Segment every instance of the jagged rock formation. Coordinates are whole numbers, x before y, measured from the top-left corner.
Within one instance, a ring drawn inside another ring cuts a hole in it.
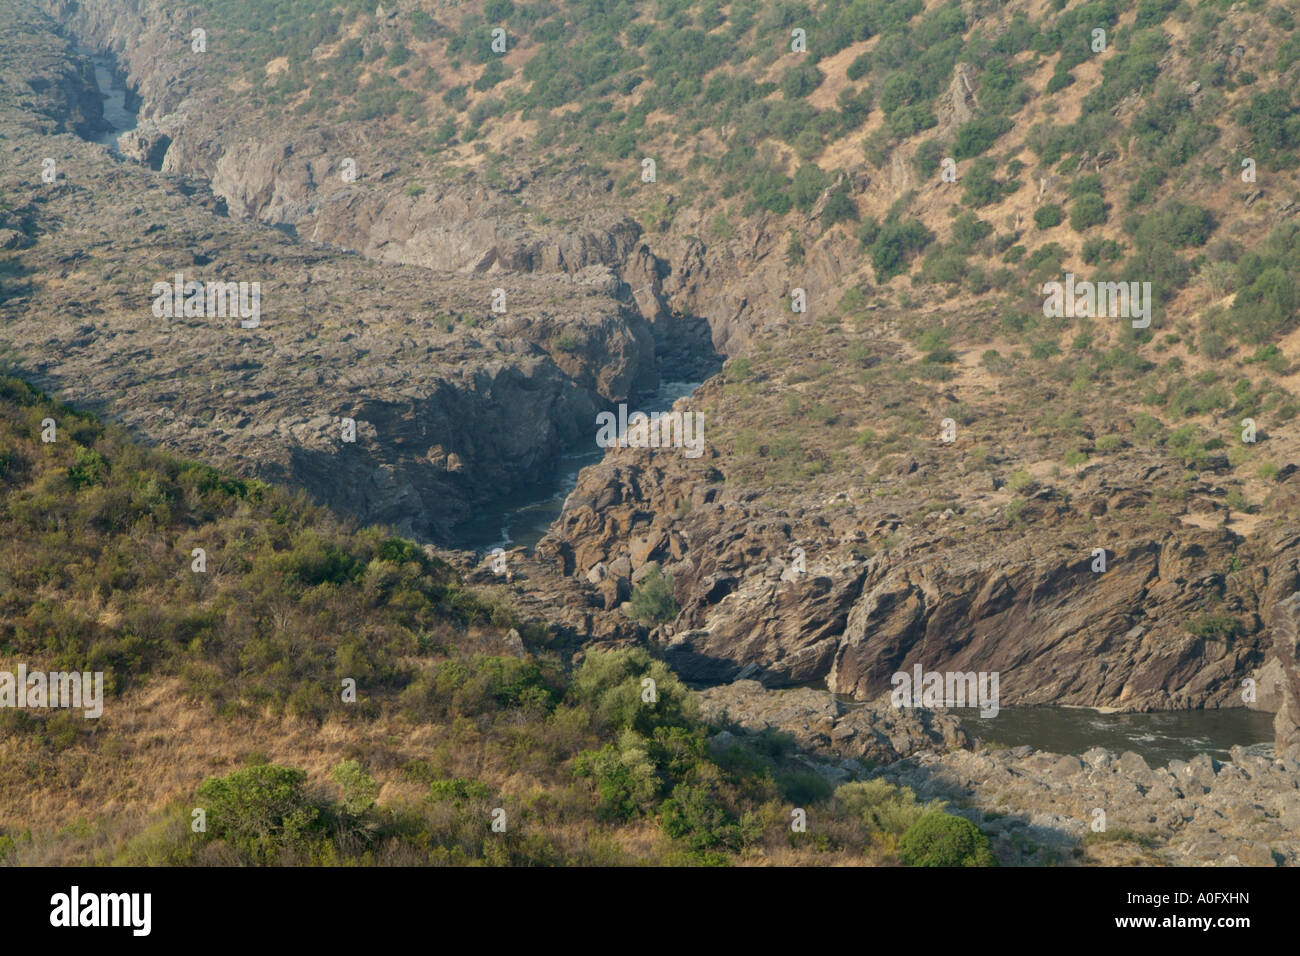
[[[1241,705],[1240,681],[1262,665],[1269,642],[1262,624],[1300,557],[1300,535],[1284,526],[1246,542],[1228,528],[1132,529],[1108,551],[1106,572],[1094,572],[1092,544],[1047,529],[1027,538],[992,515],[980,520],[978,484],[967,481],[968,515],[931,514],[906,543],[874,552],[871,543],[904,527],[888,497],[873,503],[788,501],[778,509],[726,481],[715,456],[689,461],[677,453],[620,449],[583,473],[560,518],[537,552],[564,574],[587,575],[593,568],[626,565],[625,579],[650,562],[660,562],[673,576],[681,614],[659,637],[664,654],[686,678],[703,681],[729,680],[746,670],[771,687],[826,680],[829,689],[868,701],[889,688],[890,675],[913,667],[1001,672],[1004,704],[1062,703],[1135,709]],[[1070,515],[1100,507],[1114,518],[1141,517],[1144,498],[1113,477],[1067,506],[1047,488],[1033,505],[1065,522]],[[1218,634],[1202,626],[1216,606],[1235,620],[1238,631]],[[913,471],[901,467],[882,483],[910,481]],[[1252,568],[1250,574],[1225,574],[1234,561]],[[795,547],[806,554],[805,571],[795,571]],[[710,392],[707,387],[690,403],[697,408]]]
[[[752,667],[769,686],[826,680],[839,691],[870,699],[892,671],[916,663],[1002,670],[1007,701],[1081,703],[1138,708],[1235,704],[1239,681],[1261,665],[1267,640],[1260,635],[1285,569],[1294,565],[1296,538],[1274,527],[1245,540],[1226,520],[1218,459],[1174,507],[1191,528],[1154,518],[1153,481],[1175,482],[1184,466],[1166,456],[1133,452],[1119,469],[1084,469],[1066,490],[1037,482],[1025,490],[1023,518],[1038,532],[1032,542],[1000,517],[1006,477],[960,462],[953,470],[914,450],[874,484],[894,498],[864,496],[852,472],[829,494],[794,496],[779,509],[723,468],[716,452],[689,464],[670,456],[615,453],[585,474],[540,556],[558,573],[586,581],[597,595],[592,633],[624,633],[618,610],[640,568],[659,561],[673,573],[682,615],[654,637],[682,673],[700,680],[728,679]],[[381,467],[342,484],[364,517],[418,515],[412,527],[446,527],[428,501],[444,501],[453,518],[490,489],[503,490],[545,461],[548,450],[602,400],[628,393],[653,377],[648,352],[704,331],[688,317],[708,315],[712,346],[733,356],[834,310],[824,290],[838,289],[859,267],[863,252],[849,233],[830,229],[794,271],[780,251],[790,220],[758,212],[715,238],[711,209],[676,208],[672,229],[652,237],[607,199],[611,184],[575,163],[561,176],[520,175],[505,183],[425,182],[412,156],[388,156],[351,132],[286,128],[269,137],[258,117],[231,115],[229,91],[206,87],[196,63],[176,48],[185,18],[159,1],[129,9],[101,0],[48,0],[45,6],[85,41],[118,51],[142,100],[145,131],[131,155],[159,158],[163,173],[203,176],[233,215],[258,220],[377,260],[444,270],[453,297],[483,298],[498,274],[543,274],[557,297],[578,286],[603,299],[598,317],[541,314],[492,320],[501,338],[467,333],[464,350],[440,344],[439,360],[458,366],[485,351],[509,354],[525,339],[537,366],[469,376],[448,388],[420,378],[419,389],[474,423],[460,432],[453,421],[384,406],[364,408],[382,429],[361,442]],[[271,429],[301,449],[290,462],[221,434],[239,462],[322,489],[340,460],[328,452],[332,410],[304,415],[301,428]],[[959,63],[939,110],[946,128],[963,123],[978,107],[969,67]],[[1096,578],[1086,565],[1094,544],[1054,529],[1093,519],[1108,521],[1111,570]],[[892,336],[868,361],[901,363],[911,357],[894,324],[910,318],[880,316],[880,335]],[[987,421],[1042,400],[1019,382],[1007,382],[999,406],[981,409]],[[555,208],[571,192],[569,223],[542,225],[512,208],[516,202]],[[549,409],[546,427],[533,436],[496,399]],[[1237,624],[1231,633],[1189,631],[1217,600]],[[814,291],[809,314],[791,321],[784,308],[795,283]],[[945,503],[920,519],[905,513],[909,496]],[[573,323],[583,330],[577,352],[553,346]],[[959,401],[956,388],[925,402],[927,415]],[[122,382],[111,379],[69,394],[112,393]],[[856,197],[870,184],[859,168],[845,179]],[[807,572],[790,571],[794,546],[810,556]],[[343,157],[358,162],[355,183],[340,176]],[[206,428],[194,415],[165,436]],[[817,205],[794,231],[815,234]],[[805,351],[793,333],[782,345],[792,359]],[[996,436],[1013,448],[1030,426]],[[588,396],[585,402],[566,393],[565,378]],[[320,280],[310,273],[296,288],[311,292]],[[505,451],[483,434],[508,434]],[[63,366],[44,361],[51,381]],[[906,179],[915,171],[895,153]],[[265,378],[245,382],[269,392]]]
[[[6,49],[19,54],[7,64],[6,76],[8,97],[23,114],[16,119],[24,129],[75,134],[89,137],[111,128],[103,118],[103,103],[96,91],[93,66],[88,59],[69,56],[66,41],[49,33],[32,32],[32,17],[12,17],[0,24],[0,37]]]
[[[1061,863],[1088,852],[1098,856],[1091,862],[1271,866],[1300,864],[1300,805],[1296,801],[1300,764],[1294,757],[1271,757],[1235,746],[1227,763],[1205,754],[1153,768],[1139,754],[1094,748],[1078,756],[1037,751],[1027,746],[992,751],[971,740],[950,712],[922,708],[894,709],[886,698],[848,709],[828,693],[811,689],[765,690],[754,680],[742,680],[700,692],[704,715],[733,722],[744,735],[771,729],[791,736],[799,746],[829,762],[809,765],[833,784],[875,776],[913,789],[922,800],[946,800],[950,812],[968,817],[992,838],[1001,857],[1027,864]],[[710,744],[725,749],[732,735],[724,732]]]
[[[118,139],[118,148],[124,157],[147,166],[156,171],[161,169],[167,151],[171,142],[170,137],[153,121],[145,121],[135,128],[124,133]]]
[[[205,180],[234,214],[289,228],[300,238],[354,251],[377,260],[412,264],[443,272],[558,272],[608,283],[622,301],[651,323],[658,352],[682,376],[710,352],[739,355],[758,329],[779,326],[783,320],[771,303],[789,294],[788,266],[770,250],[783,231],[767,216],[739,223],[734,239],[704,242],[709,224],[702,210],[680,210],[672,232],[647,241],[640,226],[609,197],[614,182],[578,162],[540,177],[524,174],[499,187],[430,181],[413,157],[392,155],[393,143],[374,143],[362,127],[269,129],[258,113],[230,109],[231,91],[205,85],[200,64],[176,40],[188,34],[188,19],[160,0],[130,10],[104,0],[44,0],[43,5],[62,27],[81,42],[116,52],[140,101],[141,133],[128,140],[126,156],[156,168]],[[805,264],[803,281],[810,287],[831,288],[856,263],[856,243],[833,237]],[[565,208],[569,221],[543,225],[527,220],[520,207]],[[860,167],[851,179],[854,194],[866,188],[867,176]],[[355,180],[341,176],[345,158],[355,163]],[[817,300],[810,305],[814,314],[834,303]],[[807,215],[807,229],[815,228],[818,209]]]

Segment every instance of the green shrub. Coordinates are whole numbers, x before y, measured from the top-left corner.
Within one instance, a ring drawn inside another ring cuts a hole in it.
[[[80,489],[98,486],[102,484],[108,472],[108,465],[98,451],[85,448],[77,448],[75,463],[68,470],[68,478],[71,485],[74,489]]]
[[[391,68],[399,67],[406,63],[410,58],[411,52],[404,44],[399,41],[392,46],[387,55],[386,60],[387,66]]]
[[[935,238],[920,220],[910,219],[903,221],[897,220],[887,221],[880,229],[871,248],[871,258],[877,281],[882,283],[905,271],[910,258],[921,251]]]
[[[1186,622],[1185,629],[1191,634],[1198,637],[1224,641],[1230,641],[1235,637],[1242,635],[1245,631],[1239,618],[1226,614],[1208,614]]]
[[[354,760],[345,760],[336,765],[332,771],[332,778],[342,791],[343,796],[342,805],[346,812],[356,817],[362,816],[374,807],[378,789],[376,781]]]
[[[968,250],[978,242],[992,233],[992,226],[969,211],[964,211],[953,220],[952,227],[953,242],[962,248]]]
[[[468,803],[480,803],[487,800],[491,793],[490,788],[478,781],[461,778],[448,778],[430,781],[429,798],[432,802],[460,805]]]
[[[805,771],[793,771],[778,776],[777,783],[785,800],[799,807],[805,807],[813,803],[823,800],[831,795],[832,789],[824,776],[811,770]]]
[[[1103,453],[1109,453],[1117,450],[1122,446],[1122,441],[1118,436],[1109,434],[1098,437],[1095,444],[1096,452]]]
[[[962,125],[957,131],[953,146],[953,157],[957,160],[974,158],[988,150],[996,140],[1010,129],[1012,124],[1009,119],[998,116],[986,116],[974,119]]]
[[[620,732],[629,728],[649,738],[658,727],[683,726],[692,706],[686,688],[661,661],[653,660],[642,648],[625,648],[611,651],[591,650],[574,674],[570,687],[570,696],[575,704],[585,707],[592,715],[596,724]],[[655,700],[647,701],[648,679],[654,682]]]
[[[780,82],[780,88],[787,100],[801,99],[817,89],[825,79],[825,75],[814,65],[809,62],[788,68]]]
[[[840,222],[855,221],[858,217],[858,212],[855,204],[849,196],[849,188],[846,180],[833,189],[828,196],[821,215],[822,225],[827,228]]]
[[[727,849],[737,849],[742,841],[736,819],[708,788],[680,783],[673,789],[671,797],[661,806],[661,822],[664,830],[669,836],[682,841],[692,851]]]
[[[479,77],[473,85],[475,90],[481,92],[487,91],[505,80],[509,75],[509,71],[501,59],[493,59],[487,63]]]
[[[1122,251],[1119,243],[1112,239],[1092,238],[1084,241],[1081,251],[1081,256],[1086,264],[1094,265],[1100,262],[1111,262],[1117,260],[1120,256]]]
[[[1047,229],[1058,225],[1063,221],[1064,213],[1061,207],[1056,204],[1047,204],[1037,208],[1033,216],[1035,224],[1039,229]]]
[[[1049,95],[1066,88],[1075,82],[1074,77],[1067,71],[1063,71],[1058,68],[1049,79],[1044,91]]]
[[[1105,205],[1101,196],[1095,193],[1085,193],[1074,200],[1071,208],[1070,227],[1076,231],[1080,232],[1106,221]]]
[[[1167,175],[1166,171],[1160,165],[1152,165],[1144,169],[1130,187],[1127,197],[1130,207],[1145,204],[1153,198],[1157,189],[1164,181]]]
[[[741,356],[728,362],[725,369],[725,377],[727,382],[734,383],[746,381],[753,376],[753,369],[751,360]]]
[[[474,655],[440,662],[414,680],[402,693],[401,703],[417,715],[429,717],[473,716],[497,712],[503,708],[519,708],[539,716],[549,711],[555,702],[555,691],[549,686],[541,669],[535,662],[509,657]]]
[[[663,623],[675,618],[679,610],[673,594],[674,587],[671,575],[664,572],[656,564],[633,591],[630,603],[632,617],[646,623]]]
[[[944,867],[984,867],[997,865],[989,840],[970,820],[940,812],[931,812],[922,817],[901,836],[899,846],[901,859],[909,866]]]
[[[1255,93],[1238,117],[1242,125],[1249,131],[1251,138],[1257,145],[1261,160],[1275,167],[1281,165],[1287,152],[1300,145],[1300,112],[1292,103],[1292,93],[1283,87],[1264,92]]]
[[[815,164],[809,163],[800,166],[796,171],[791,188],[792,196],[796,206],[806,211],[811,209],[816,201],[829,184],[830,180],[829,176]]]
[[[805,249],[800,236],[796,230],[792,228],[789,231],[789,236],[785,252],[785,260],[787,264],[792,266],[800,264],[804,261],[805,255]]]
[[[319,813],[302,792],[306,774],[300,770],[269,764],[234,771],[228,776],[208,779],[198,789],[198,800],[207,813],[208,839],[224,840],[249,859],[260,863],[273,862],[281,851],[301,848],[306,837],[317,825]]]
[[[903,834],[927,814],[942,811],[944,804],[938,800],[926,805],[919,805],[911,788],[897,786],[878,778],[870,780],[843,784],[834,790],[834,799],[843,811],[862,820],[867,827],[897,836]]]
[[[659,786],[656,768],[644,749],[632,748],[622,751],[610,743],[599,750],[584,751],[575,758],[573,774],[577,777],[591,780],[597,795],[596,813],[600,819],[627,820],[643,814],[652,808]]]
[[[927,139],[918,146],[913,158],[914,164],[918,173],[923,177],[929,177],[938,171],[944,152],[943,144],[937,139]]]
[[[1015,190],[1016,186],[998,180],[994,175],[996,165],[992,159],[985,157],[975,160],[962,180],[964,185],[962,200],[964,204],[978,208],[996,202]]]

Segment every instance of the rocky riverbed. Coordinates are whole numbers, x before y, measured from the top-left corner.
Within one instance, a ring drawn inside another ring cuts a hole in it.
[[[1031,863],[1067,862],[1079,858],[1114,864],[1264,866],[1300,864],[1300,760],[1249,754],[1235,747],[1231,761],[1221,762],[1207,755],[1152,768],[1135,752],[1118,754],[1098,748],[1078,756],[1053,754],[1024,747],[994,752],[918,753],[877,773],[892,782],[912,788],[921,798],[950,800],[952,811],[967,816],[994,839],[1001,852]]]
[[[955,715],[940,709],[894,709],[886,698],[848,709],[827,692],[810,688],[764,690],[757,681],[743,680],[700,692],[706,717],[733,724],[713,741],[724,747],[731,737],[776,730],[790,735],[806,756],[806,763],[833,784],[876,777],[911,788],[921,800],[943,800],[990,836],[1002,861],[1025,865],[1092,863],[1160,865],[1294,865],[1300,861],[1300,757],[1296,748],[1281,756],[1233,747],[1229,762],[1204,754],[1154,767],[1136,753],[1091,749],[1079,755],[1061,755],[1026,746],[994,750],[971,738]]]

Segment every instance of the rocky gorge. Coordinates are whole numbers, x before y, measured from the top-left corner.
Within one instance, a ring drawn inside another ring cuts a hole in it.
[[[608,281],[581,273],[528,274],[507,278],[428,273],[299,243],[253,221],[230,218],[227,202],[199,180],[118,161],[77,137],[101,126],[89,64],[45,21],[46,59],[34,61],[24,45],[7,48],[5,195],[25,198],[7,214],[7,243],[22,246],[26,273],[42,277],[5,288],[6,347],[38,381],[184,452],[204,455],[261,478],[290,480],[361,520],[386,522],[426,538],[442,535],[476,502],[510,489],[553,461],[607,403],[655,382],[654,348],[648,327],[608,290]],[[266,317],[256,331],[199,316],[178,316],[161,327],[150,311],[152,285],[179,273],[189,279],[260,283]],[[345,416],[357,422],[357,442],[345,448],[338,429]],[[50,185],[41,182],[41,159],[51,152],[59,175]],[[496,289],[503,289],[512,311],[498,318],[490,308]],[[65,246],[50,252],[41,237],[55,228]]]
[[[758,366],[743,395],[728,375],[715,376],[679,407],[704,410],[710,451],[694,462],[668,451],[614,449],[582,474],[559,519],[533,555],[512,551],[508,583],[467,554],[451,556],[473,581],[500,588],[531,613],[564,629],[575,643],[648,643],[684,678],[703,686],[709,712],[791,733],[832,779],[883,774],[925,796],[951,799],[1008,845],[1027,839],[1026,862],[1070,855],[1099,806],[1116,828],[1159,834],[1157,850],[1128,840],[1123,847],[1157,862],[1297,862],[1294,813],[1300,717],[1296,611],[1300,534],[1288,509],[1300,495],[1300,472],[1286,463],[1256,514],[1228,507],[1229,458],[1213,455],[1190,481],[1181,455],[1132,443],[1070,471],[1051,470],[1055,444],[1031,442],[1033,410],[1063,399],[1026,375],[990,382],[969,362],[953,382],[818,383],[821,393],[785,374],[797,362],[843,365],[843,349],[811,334],[855,281],[857,241],[836,231],[810,249],[796,274],[782,252],[786,226],[765,213],[739,221],[730,239],[710,238],[708,209],[685,207],[665,230],[647,230],[616,197],[614,178],[577,166],[555,175],[435,177],[364,124],[340,128],[283,127],[269,138],[257,114],[232,108],[240,93],[210,83],[183,44],[190,22],[162,1],[43,0],[42,51],[0,46],[4,195],[23,198],[0,214],[0,243],[21,250],[22,273],[3,277],[5,356],[48,389],[178,451],[302,488],[340,512],[436,543],[479,504],[526,484],[591,427],[596,411],[645,391],[666,373],[713,372],[717,354]],[[1000,672],[1003,705],[1065,704],[1133,710],[1249,706],[1277,713],[1276,753],[1153,769],[1135,755],[981,752],[950,714],[900,713],[879,702],[892,674],[914,667]],[[746,428],[764,433],[832,395],[865,406],[903,435],[838,464],[811,439],[798,452],[826,469],[778,487],[741,469]],[[148,314],[148,286],[176,273],[262,281],[268,312],[257,331],[187,316],[159,323]],[[115,53],[141,103],[141,125],[122,139],[123,164],[80,139],[99,127],[92,80],[72,41]],[[906,331],[915,308],[874,312],[857,373],[922,363]],[[653,567],[671,574],[678,615],[657,627],[629,620],[625,602]],[[1127,397],[1100,396],[1096,413],[1126,436],[1139,426]],[[874,203],[872,177],[859,167],[844,178],[854,199]],[[793,317],[785,307],[795,283],[814,292],[809,313]],[[951,410],[962,431],[951,447],[932,437]],[[52,153],[60,172],[55,184],[41,184],[38,159]],[[831,693],[867,700],[867,708],[842,713]],[[1060,428],[1092,449],[1091,426]],[[343,418],[357,421],[356,444],[339,439]],[[1280,456],[1295,458],[1295,441],[1279,435]],[[500,288],[508,311],[490,308]]]

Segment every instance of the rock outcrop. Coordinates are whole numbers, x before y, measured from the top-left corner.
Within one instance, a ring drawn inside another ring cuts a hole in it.
[[[1276,676],[1275,750],[1278,755],[1300,760],[1300,663],[1300,591],[1274,605],[1272,613],[1272,653]]]
[[[919,799],[945,801],[948,811],[969,818],[989,836],[1003,862],[1034,865],[1071,863],[1080,858],[1093,863],[1199,866],[1271,866],[1300,864],[1300,760],[1267,754],[1267,747],[1232,748],[1228,762],[1206,754],[1154,767],[1136,753],[1093,748],[1079,755],[1062,755],[1025,746],[993,750],[970,738],[954,715],[941,709],[892,707],[886,698],[849,707],[826,692],[810,688],[767,690],[751,679],[700,691],[702,715],[745,736],[772,730],[789,736],[809,758],[808,766],[833,784],[876,777],[912,789]],[[726,749],[734,734],[726,729],[711,739],[713,749]]]
[[[58,312],[72,324],[46,339],[42,313],[124,267],[125,258],[97,262],[37,248],[31,263],[56,281],[35,283],[6,334],[16,353],[72,399],[84,398],[190,453],[210,455],[254,473],[296,481],[363,518],[439,535],[475,505],[534,476],[602,405],[648,385],[669,342],[683,354],[711,346],[731,356],[778,340],[783,358],[844,365],[844,340],[823,347],[816,323],[840,318],[832,296],[861,265],[860,242],[846,229],[822,229],[812,208],[801,222],[761,213],[721,225],[710,208],[683,208],[670,187],[655,192],[672,227],[641,229],[610,174],[574,161],[561,173],[436,177],[411,144],[396,150],[378,123],[341,129],[285,122],[268,135],[265,119],[176,45],[183,16],[161,0],[126,7],[104,0],[42,0],[82,42],[117,51],[142,102],[142,127],[127,149],[190,201],[159,208],[161,218],[182,222],[199,203],[213,211],[172,244],[165,230],[131,250],[133,269],[175,271],[162,250],[201,247],[196,267],[221,266],[211,249],[244,249],[304,316],[356,308],[364,328],[295,329],[278,322],[273,359],[246,338],[215,337],[181,322],[166,341],[148,337],[141,321],[94,297]],[[892,421],[888,467],[845,454],[833,482],[770,494],[763,478],[739,473],[716,447],[700,459],[618,451],[584,474],[538,556],[557,574],[591,583],[593,634],[625,633],[619,610],[640,570],[655,561],[672,573],[681,614],[654,639],[687,678],[720,681],[751,673],[770,687],[826,680],[834,690],[869,700],[909,666],[1000,671],[1005,702],[1089,704],[1133,708],[1225,705],[1266,658],[1264,626],[1300,546],[1287,528],[1266,522],[1248,538],[1232,527],[1219,475],[1230,467],[1221,453],[1190,483],[1178,456],[1145,448],[1053,483],[1040,473],[1010,493],[997,458],[1012,459],[1038,425],[1030,413],[1053,399],[1026,376],[987,384],[976,375],[961,394],[917,377],[878,411],[905,403],[916,412]],[[782,418],[771,395],[801,400],[796,382],[765,383],[749,408],[724,404],[725,385],[715,379],[691,401],[724,408],[735,448],[739,423],[758,433]],[[962,445],[937,455],[920,434],[972,396],[1001,396],[961,419],[985,428],[981,463]],[[911,362],[915,350],[897,328],[915,316],[866,316],[879,338],[855,368]],[[66,238],[96,257],[129,242],[76,225],[77,196],[55,193],[46,212],[74,223]],[[977,107],[969,68],[959,64],[941,108],[945,123],[963,123]],[[167,370],[146,357],[158,346],[175,349],[204,380],[160,387]],[[252,246],[258,221],[325,247]],[[779,251],[789,233],[823,233],[796,270]],[[101,222],[143,207],[135,178],[120,204],[95,208]],[[336,448],[335,418],[359,420],[357,448]],[[809,312],[792,319],[787,306],[793,286],[810,291]],[[888,381],[850,382],[864,402],[878,400]],[[818,476],[833,460],[813,442],[802,448]],[[502,287],[511,304],[506,315],[486,314],[490,293]],[[1039,447],[1016,463],[1039,468],[1062,450]],[[1111,568],[1098,576],[1088,566],[1100,535]],[[856,194],[869,184],[859,168],[836,181]],[[1127,399],[1106,408],[1110,421],[1130,419]],[[331,285],[358,297],[345,305],[325,294]],[[343,159],[355,160],[357,177],[343,176]],[[1071,425],[1071,442],[1094,437]],[[240,223],[219,223],[222,207]]]
[[[1227,528],[1135,526],[1107,552],[1107,570],[1096,572],[1092,545],[1051,531],[1051,524],[1103,501],[1111,516],[1140,515],[1144,498],[1105,484],[1068,507],[1046,487],[1032,506],[1046,511],[1038,533],[1027,537],[981,508],[977,482],[968,479],[962,511],[928,515],[905,542],[879,547],[906,526],[887,495],[878,502],[790,500],[774,508],[756,492],[727,482],[715,451],[691,462],[678,452],[616,449],[600,465],[585,469],[560,518],[537,552],[561,573],[582,576],[623,561],[630,575],[647,562],[659,562],[673,576],[680,612],[661,645],[665,657],[689,680],[732,680],[746,668],[768,687],[826,681],[831,690],[869,701],[890,688],[890,675],[920,664],[926,669],[999,672],[1005,705],[1068,704],[1135,709],[1240,705],[1241,680],[1256,673],[1270,641],[1262,625],[1300,554],[1298,534],[1283,526],[1246,542]],[[878,486],[907,485],[917,466],[881,478]],[[679,407],[707,405],[712,385]],[[1234,561],[1252,570],[1228,575]]]
[[[921,799],[947,799],[950,812],[968,817],[992,837],[1000,857],[1030,864],[1065,863],[1088,853],[1093,863],[1193,866],[1271,866],[1300,864],[1300,762],[1290,758],[1276,759],[1235,747],[1227,763],[1205,754],[1152,769],[1137,753],[1116,754],[1097,747],[1077,757],[1019,748],[994,752],[961,750],[917,754],[879,770],[875,775],[913,789]]]
[[[122,134],[118,139],[118,148],[124,157],[147,166],[156,171],[162,168],[171,139],[154,121],[141,122],[137,127]]]

